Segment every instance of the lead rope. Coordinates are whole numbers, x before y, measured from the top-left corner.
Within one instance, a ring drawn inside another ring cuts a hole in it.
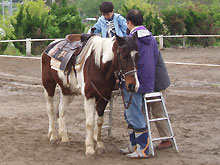
[[[129,98],[129,101],[127,103],[127,105],[126,105],[124,97],[124,93],[121,86],[119,88],[121,93],[124,106],[125,109],[128,109],[131,103],[132,98],[133,96],[133,92],[131,92],[131,94]]]
[[[132,98],[133,96],[133,92],[131,92],[131,94],[129,98],[129,101],[127,103],[127,105],[126,105],[124,97],[124,93],[122,89],[122,83],[124,80],[124,76],[121,72],[120,70],[119,74],[120,72],[119,78],[120,76],[119,89],[120,93],[121,93],[124,106],[125,109],[128,109],[131,103]]]
[[[120,79],[119,86],[119,90],[121,93],[124,106],[125,109],[128,109],[131,103],[132,98],[133,96],[133,92],[131,92],[131,94],[129,98],[128,104],[126,105],[124,97],[124,93],[122,89],[122,83],[124,80],[124,78],[126,74],[130,74],[132,72],[130,71],[125,74],[122,74],[122,67],[120,59],[120,56],[119,49],[117,53],[119,65],[119,71],[120,69],[119,74]]]

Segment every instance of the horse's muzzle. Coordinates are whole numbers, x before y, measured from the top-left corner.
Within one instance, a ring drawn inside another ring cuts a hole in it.
[[[129,84],[128,86],[129,92],[135,92],[135,85],[133,84]]]

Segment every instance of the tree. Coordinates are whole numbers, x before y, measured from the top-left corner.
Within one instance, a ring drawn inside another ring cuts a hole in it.
[[[11,23],[13,27],[13,35],[9,37],[12,39],[21,39],[30,38],[34,39],[45,38],[46,36],[45,30],[47,26],[47,20],[46,22],[48,12],[49,10],[47,6],[45,5],[43,0],[37,0],[36,2],[32,1],[25,1],[24,4],[19,4],[18,7],[18,11],[15,15],[15,16],[11,18]],[[32,54],[40,54],[43,50],[46,47],[40,42],[33,42],[32,45]],[[17,49],[22,53],[25,54],[25,43],[23,42],[15,42],[14,44]]]
[[[35,1],[25,1],[25,3],[18,6],[18,11],[15,15],[11,20],[11,22],[13,29],[13,34],[10,39],[21,39],[30,38],[34,39],[49,38],[64,38],[67,34],[74,33],[80,33],[84,31],[84,27],[81,22],[81,18],[80,18],[75,5],[67,6],[66,0],[63,0],[60,7],[59,7],[54,3],[51,10],[45,5],[43,0],[39,0]],[[48,43],[38,42],[32,42],[32,51],[31,53],[36,55],[41,54],[43,50],[44,50]],[[21,53],[25,54],[25,42],[15,42],[14,44],[16,48],[18,48]]]
[[[163,26],[161,18],[159,17],[157,7],[149,3],[148,4],[148,0],[129,0],[124,3],[119,11],[125,18],[129,10],[133,9],[137,9],[138,10],[142,13],[144,18],[143,23],[143,25],[149,29],[153,34],[154,35],[158,35],[163,33]]]
[[[50,25],[47,30],[47,33],[49,37],[51,36],[55,37],[54,35],[54,31],[56,31],[56,38],[58,34],[59,37],[64,37],[68,34],[73,33],[80,33],[84,32],[84,26],[82,23],[81,18],[78,13],[77,9],[75,5],[67,5],[67,1],[63,0],[60,8],[55,4],[57,3],[52,4],[51,11],[49,12],[50,18]]]
[[[105,0],[78,0],[77,2],[77,6],[79,10],[81,15],[87,17],[96,17],[100,16],[99,7],[100,6],[102,2],[107,1]],[[119,12],[117,11],[121,8],[120,7],[124,2],[124,0],[111,0],[111,2],[112,2],[114,6],[115,12]],[[89,4],[89,8],[88,6]]]

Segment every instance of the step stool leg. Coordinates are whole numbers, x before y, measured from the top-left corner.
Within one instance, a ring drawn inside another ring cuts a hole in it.
[[[112,118],[113,104],[113,99],[111,99],[109,103],[109,108],[110,112],[109,113],[109,125],[108,134],[108,138],[111,138],[112,130]]]
[[[152,139],[151,128],[149,120],[148,108],[147,105],[146,98],[144,98],[144,113],[146,116],[146,121],[148,129],[149,143],[152,156],[154,156],[155,155],[154,150]]]
[[[168,129],[172,137],[171,141],[172,140],[173,147],[175,148],[176,152],[179,152],[176,142],[173,131],[172,129],[170,120],[168,114],[165,104],[165,100],[161,91],[161,96],[162,102],[161,100],[162,104],[162,109],[164,113],[166,118],[167,118],[168,125]]]

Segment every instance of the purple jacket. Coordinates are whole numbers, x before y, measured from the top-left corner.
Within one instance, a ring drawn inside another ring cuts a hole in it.
[[[137,65],[137,72],[140,85],[138,92],[143,94],[145,93],[149,93],[154,92],[155,78],[155,71],[157,60],[158,55],[159,53],[156,39],[155,38],[149,30],[148,30],[143,26],[139,26],[132,30],[129,35],[132,36],[137,31],[138,41],[137,41],[139,57]]]

